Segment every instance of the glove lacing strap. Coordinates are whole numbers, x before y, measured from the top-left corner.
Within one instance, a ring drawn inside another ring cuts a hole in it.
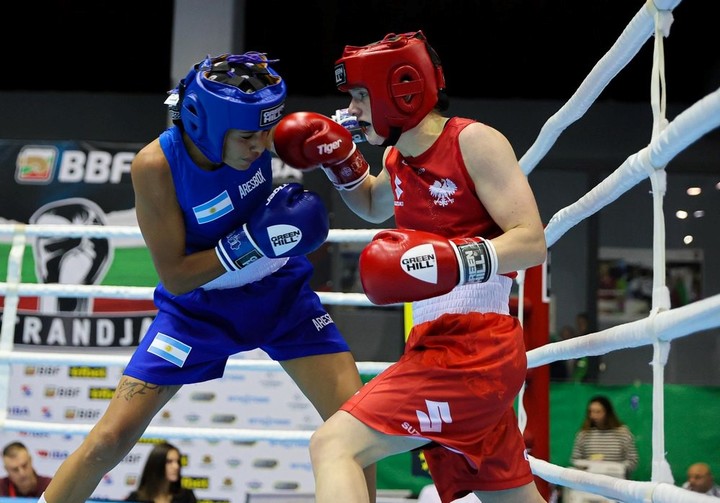
[[[462,238],[451,240],[458,262],[460,275],[458,284],[485,282],[497,274],[498,264],[497,253],[491,241],[480,238]]]
[[[369,166],[366,166],[365,170],[359,178],[343,184],[338,177],[332,170],[332,168],[321,166],[326,172],[337,190],[342,190],[351,191],[357,188],[365,179],[369,174]],[[341,175],[346,178],[355,173],[351,166],[344,166]],[[347,161],[357,152],[357,145],[353,143],[351,151],[339,164],[345,163]]]

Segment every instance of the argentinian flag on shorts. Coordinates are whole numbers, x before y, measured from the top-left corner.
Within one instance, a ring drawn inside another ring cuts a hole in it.
[[[147,351],[179,367],[183,366],[192,348],[189,346],[165,334],[158,332],[149,347]]]

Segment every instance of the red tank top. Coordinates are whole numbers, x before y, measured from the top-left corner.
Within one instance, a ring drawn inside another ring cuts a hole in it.
[[[394,194],[394,205],[395,221],[398,228],[421,230],[441,235],[447,238],[475,236],[492,239],[503,232],[490,216],[478,197],[461,155],[458,139],[460,132],[475,120],[454,117],[448,120],[441,134],[432,146],[418,157],[403,157],[397,149],[392,147],[386,158],[385,166],[389,174]]]

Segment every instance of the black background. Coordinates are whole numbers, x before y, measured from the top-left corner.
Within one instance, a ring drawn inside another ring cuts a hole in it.
[[[398,33],[422,29],[442,59],[449,95],[485,99],[568,99],[599,60],[612,46],[645,2],[636,0],[603,0],[592,2],[581,0],[488,0],[367,0],[360,2],[334,2],[305,0],[283,7],[283,18],[272,20],[272,30],[258,21],[267,11],[260,2],[248,2],[247,47],[265,49],[282,60],[277,64],[294,92],[317,95],[333,93],[332,67],[345,45],[363,45],[380,39],[389,32]],[[668,92],[675,100],[694,101],[720,86],[720,42],[711,34],[720,15],[720,1],[685,0],[674,9],[671,36],[665,39],[666,65]],[[622,101],[648,101],[650,96],[650,75],[654,42],[650,37],[641,51],[604,91],[600,98]],[[279,39],[281,33],[291,41]]]
[[[0,90],[121,92],[128,93],[165,92],[169,84],[174,0],[122,1],[48,0],[42,2],[26,1],[6,6],[0,20],[0,51],[2,66]]]
[[[335,95],[332,66],[346,44],[361,45],[376,41],[388,33],[422,29],[442,59],[450,96],[484,99],[568,99],[645,3],[639,0],[490,0],[367,0],[360,2],[317,0],[275,3],[249,0],[245,3],[244,29],[238,24],[245,50],[258,50],[280,60],[274,67],[286,78],[292,96]],[[118,92],[127,93],[163,93],[175,84],[170,81],[174,1],[164,0],[113,2],[52,0],[15,5],[16,16],[5,15],[0,22],[0,48],[3,64],[0,90]],[[720,15],[720,3],[716,0],[684,0],[674,10],[670,36],[665,41],[668,100],[691,103],[720,86],[720,44],[713,34]],[[604,90],[599,100],[648,102],[653,45],[651,37],[637,56]]]

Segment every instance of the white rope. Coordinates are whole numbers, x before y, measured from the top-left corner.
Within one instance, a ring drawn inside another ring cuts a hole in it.
[[[4,320],[15,320],[19,304],[19,299],[17,288],[21,280],[22,266],[22,261],[26,244],[25,225],[12,226],[16,229],[12,242],[7,269],[7,276],[9,287],[3,303],[3,320],[0,329],[0,351],[11,351],[14,344],[14,334],[15,324]],[[11,369],[9,365],[0,365],[0,423],[6,421],[9,399]]]
[[[647,2],[638,12],[609,51],[602,57],[565,105],[544,124],[536,140],[526,153],[519,161],[524,174],[529,174],[544,157],[553,145],[561,133],[571,124],[584,115],[609,83],[636,55],[654,31],[654,18],[655,8],[651,2]],[[679,4],[681,0],[665,0],[662,7],[666,10],[672,10]]]
[[[94,297],[141,300],[152,300],[155,287],[144,287],[97,285],[42,284],[20,283],[16,285],[12,283],[0,282],[0,295],[21,297],[25,296],[36,297],[47,297],[52,296],[86,298]],[[327,292],[318,291],[317,294],[323,304],[332,305],[364,306],[381,308],[396,306],[402,304],[390,304],[382,306],[378,306],[372,303],[365,294],[359,293]]]
[[[24,231],[28,237],[103,237],[142,238],[139,228],[135,226],[116,226],[106,225],[91,226],[34,224],[36,225],[23,225]],[[381,229],[330,229],[326,242],[358,242],[362,241],[369,242]],[[14,236],[18,231],[18,224],[0,224],[0,236]]]
[[[548,344],[528,351],[528,368],[535,368],[558,360],[573,359],[585,356],[603,355],[615,350],[639,347],[652,344],[656,341],[671,341],[703,330],[720,327],[720,294],[646,318],[610,328],[602,331]]]
[[[15,319],[19,297],[28,296],[40,297],[51,296],[60,296],[84,298],[95,297],[152,300],[154,287],[115,286],[109,285],[31,284],[21,282],[21,270],[24,251],[28,236],[93,237],[141,237],[139,228],[131,226],[22,225],[4,224],[0,226],[0,235],[12,236],[13,242],[9,258],[7,281],[0,283],[0,294],[5,296],[0,354],[0,428],[11,431],[57,433],[87,435],[93,424],[71,424],[13,420],[7,419],[7,404],[10,364],[17,363],[44,365],[80,365],[125,366],[130,359],[130,355],[92,354],[80,354],[64,352],[13,351],[14,323],[5,321]],[[143,438],[159,437],[221,439],[242,440],[269,440],[285,442],[308,442],[312,431],[285,431],[220,428],[205,428],[159,427],[151,426],[143,433]],[[317,292],[322,304],[380,307],[391,307],[399,304],[384,306],[374,306],[363,293]],[[369,242],[379,230],[367,229],[331,229],[327,242]],[[225,366],[228,370],[283,371],[279,363],[271,360],[247,360],[230,358]],[[376,375],[389,366],[388,362],[358,362],[357,367],[362,375]]]
[[[564,468],[530,456],[530,462],[533,473],[549,482],[574,488],[574,489],[598,494],[627,503],[718,503],[717,498],[697,493],[665,483],[632,481],[600,474],[595,474],[572,468]]]
[[[720,88],[690,107],[669,124],[664,123],[664,96],[653,91],[653,104],[660,116],[653,126],[652,140],[647,147],[632,155],[613,173],[575,203],[557,212],[546,226],[546,240],[550,247],[569,229],[607,205],[649,176],[658,195],[655,202],[655,227],[662,210],[661,202],[665,180],[657,175],[676,155],[703,135],[720,125]],[[654,375],[653,386],[658,389],[663,387],[662,369],[665,365],[670,341],[704,330],[720,326],[720,294],[671,311],[663,277],[654,281],[653,310],[647,318],[569,340],[548,344],[528,352],[528,367],[533,368],[559,360],[605,354],[615,350],[650,345],[655,347],[653,363],[661,369]],[[525,174],[530,173],[566,127],[584,114],[613,77],[634,57],[653,32],[667,36],[672,18],[669,13],[681,0],[648,0],[628,25],[611,49],[598,63],[566,104],[545,123],[537,139],[519,162]],[[561,467],[530,457],[533,473],[552,483],[601,495],[629,503],[708,503],[717,499],[678,488],[665,482],[669,469],[654,437],[662,432],[662,419],[653,425],[653,482],[637,482]],[[107,286],[22,284],[9,276],[7,283],[0,283],[0,294],[36,296],[50,295],[80,297],[92,295],[111,298],[151,299],[153,288]],[[150,426],[144,436],[249,440],[308,441],[311,431],[250,430],[224,428],[160,428]],[[122,365],[127,362],[128,356],[15,352],[4,349],[0,350],[0,362],[6,365],[19,362],[68,364],[86,361],[96,365]],[[21,231],[28,236],[76,236],[140,237],[139,230],[133,227],[105,226],[78,227],[72,226],[27,226]],[[3,417],[0,427],[10,430],[86,434],[93,425],[71,425],[9,420]],[[332,229],[328,242],[369,241],[380,229],[342,230]],[[318,292],[324,303],[373,306],[363,294]],[[251,370],[282,370],[277,362],[260,360],[240,360],[230,358],[227,367]],[[382,362],[357,363],[361,373],[372,374],[382,371],[390,364]],[[0,225],[0,235],[15,236],[19,229],[14,225]],[[654,390],[653,415],[662,414],[662,401],[654,399],[663,389]],[[654,264],[662,253],[659,234],[654,244]],[[665,79],[659,75],[652,76],[656,85]],[[656,68],[661,72],[662,62],[655,60]],[[664,228],[653,227],[655,231],[664,232]]]
[[[87,353],[59,352],[27,351],[16,351],[0,351],[0,363],[17,363],[33,365],[78,365],[111,366],[121,367],[126,365],[131,357],[127,354]],[[267,371],[285,371],[278,362],[271,360],[240,359],[231,357],[226,364],[226,370]],[[386,369],[391,364],[387,362],[357,362],[357,368],[361,374],[375,375]]]
[[[165,426],[161,427],[150,425],[143,434],[141,438],[167,438],[190,439],[225,440],[250,441],[266,440],[286,442],[308,442],[313,431],[305,430],[270,430],[227,428],[169,427]],[[3,430],[33,433],[49,433],[79,435],[87,435],[95,424],[75,424],[12,420],[5,420],[1,426]]]
[[[537,140],[519,162],[525,174],[530,173],[566,127],[573,121],[582,116],[609,81],[636,53],[653,28],[656,40],[651,81],[651,102],[654,118],[651,142],[649,146],[630,157],[612,174],[576,202],[556,213],[546,227],[546,240],[549,248],[569,229],[615,200],[646,177],[650,176],[653,192],[653,262],[654,266],[652,308],[648,318],[600,332],[546,345],[528,352],[528,367],[533,368],[556,360],[603,354],[613,350],[653,344],[653,362],[652,482],[636,482],[559,467],[540,460],[532,459],[531,465],[535,474],[559,485],[590,492],[626,502],[698,502],[716,500],[674,486],[670,467],[665,457],[664,430],[664,370],[670,348],[669,341],[703,329],[720,327],[720,295],[670,311],[670,295],[665,283],[665,232],[662,202],[665,193],[666,177],[664,168],[676,155],[701,136],[720,126],[720,89],[710,94],[689,108],[668,125],[665,117],[664,62],[663,37],[668,35],[672,19],[671,10],[680,2],[671,0],[648,0],[609,52],[603,57],[573,96],[543,127]]]
[[[720,88],[697,102],[679,115],[647,147],[632,155],[614,172],[576,202],[558,211],[549,221],[545,232],[548,246],[552,246],[565,232],[618,198],[640,182],[648,177],[649,170],[656,166],[663,167],[686,147],[704,135],[720,126]]]
[[[652,444],[651,481],[673,484],[674,480],[670,466],[665,456],[664,418],[665,414],[664,398],[665,368],[670,349],[670,342],[657,340],[653,344],[653,359],[651,364],[653,381],[652,394],[652,421],[651,438]],[[656,166],[648,167],[652,190],[653,202],[653,290],[651,312],[651,317],[671,308],[670,293],[666,285],[665,268],[665,222],[663,205],[667,184],[667,175],[664,166]],[[653,124],[651,142],[655,141],[668,124],[666,117],[666,96],[664,38],[669,32],[672,16],[669,12],[656,10],[654,14],[655,26],[653,65],[651,75],[651,106],[653,113]]]

